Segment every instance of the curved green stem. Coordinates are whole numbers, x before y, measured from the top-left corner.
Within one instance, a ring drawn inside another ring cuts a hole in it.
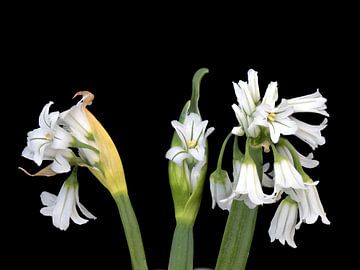
[[[112,195],[117,205],[123,226],[125,233],[128,246],[130,254],[132,265],[132,270],[146,270],[148,269],[143,245],[140,231],[136,217],[129,198],[127,193],[119,193]]]

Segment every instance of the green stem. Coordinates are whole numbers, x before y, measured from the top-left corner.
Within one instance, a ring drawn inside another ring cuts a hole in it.
[[[169,263],[168,270],[193,270],[193,225],[182,222],[177,222],[173,237],[172,243]]]
[[[258,207],[251,209],[247,207],[243,201],[234,200],[229,214],[224,233],[215,270],[243,270],[245,269],[252,241],[257,217]]]
[[[222,161],[224,153],[227,143],[230,138],[232,134],[231,132],[230,132],[225,139],[222,145],[218,159],[217,165],[217,169],[221,169],[222,167]]]
[[[125,233],[130,254],[132,265],[132,270],[146,270],[148,269],[143,245],[140,231],[136,217],[129,198],[127,193],[118,193],[113,195],[113,197],[117,205],[123,226]]]

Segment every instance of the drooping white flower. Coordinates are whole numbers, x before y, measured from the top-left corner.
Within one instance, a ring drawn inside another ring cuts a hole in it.
[[[263,205],[266,195],[263,193],[259,177],[257,171],[255,162],[249,157],[246,157],[244,161],[240,166],[238,180],[235,180],[234,185],[234,193],[240,195],[247,195],[249,199],[253,205],[250,204],[249,208],[250,206],[256,205]],[[247,199],[244,196],[243,199]]]
[[[292,189],[286,192],[291,196],[291,198],[298,203],[299,208],[300,220],[296,227],[298,229],[302,222],[309,224],[312,224],[316,222],[319,216],[321,217],[322,223],[329,225],[330,223],[327,217],[322,204],[320,200],[318,192],[316,187],[317,181],[313,185],[309,185],[309,188],[305,190],[296,190]]]
[[[298,157],[301,165],[306,168],[313,168],[319,165],[319,161],[313,159],[313,154],[311,153],[306,156],[305,156],[300,153],[294,148]],[[294,164],[293,158],[290,151],[286,146],[279,144],[277,145],[277,149],[281,155],[285,157],[293,164]]]
[[[240,108],[245,111],[246,114],[250,116],[255,110],[257,104],[260,100],[260,94],[259,89],[257,72],[251,69],[248,72],[248,82],[245,82],[240,80],[237,84],[233,83],[234,88]]]
[[[284,245],[286,241],[291,247],[295,248],[297,247],[294,241],[295,229],[296,224],[298,215],[298,207],[296,202],[287,197],[280,203],[273,218],[268,232],[272,243],[277,239]]]
[[[172,126],[175,128],[176,132],[182,143],[182,146],[175,146],[168,150],[166,154],[166,158],[180,165],[184,159],[191,158],[195,159],[197,161],[205,161],[206,138],[214,131],[214,128],[210,128],[206,129],[208,122],[208,120],[202,121],[200,116],[195,113],[191,113],[185,117],[184,123],[179,123],[181,122],[175,120],[171,122]]]
[[[317,113],[328,117],[329,115],[326,111],[327,105],[326,107],[326,103],[327,99],[322,96],[319,91],[318,89],[315,93],[295,98],[289,99],[286,100],[289,105],[293,107],[294,111],[294,113],[303,112],[308,113],[306,112]]]
[[[291,163],[289,160],[284,157],[279,155],[275,160],[274,165],[274,174],[275,184],[274,193],[276,193],[281,190],[284,189],[290,188],[299,189],[306,189],[307,187],[304,183],[303,179],[301,175],[295,168]]]
[[[42,192],[40,197],[42,202],[45,206],[40,211],[43,215],[48,216],[52,216],[53,225],[61,230],[65,230],[69,227],[70,219],[77,224],[81,225],[87,223],[89,220],[80,217],[77,211],[76,207],[78,207],[85,216],[90,219],[96,219],[96,217],[89,212],[79,201],[78,187],[78,183],[73,179],[69,179],[65,181],[58,195],[57,196],[48,192]]]
[[[221,171],[216,171],[210,175],[210,189],[212,197],[212,208],[214,209],[216,205],[217,204],[221,209],[226,210],[230,210],[232,201],[228,200],[225,199],[227,199],[231,196],[232,190],[232,184],[229,177],[228,173],[224,170],[219,170]]]
[[[290,117],[292,121],[296,122],[297,128],[297,129],[294,135],[296,136],[303,141],[310,145],[310,146],[313,150],[317,148],[320,144],[321,145],[325,144],[325,138],[321,135],[321,131],[327,126],[327,119],[325,118],[323,122],[319,125],[311,125],[306,123],[299,120],[294,117]]]

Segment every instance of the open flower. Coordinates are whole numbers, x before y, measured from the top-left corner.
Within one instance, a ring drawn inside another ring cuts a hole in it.
[[[59,196],[46,192],[42,192],[41,197],[41,201],[45,206],[40,211],[43,215],[48,216],[52,216],[53,225],[61,230],[65,230],[69,227],[70,219],[77,224],[81,225],[87,223],[89,220],[80,217],[77,211],[76,207],[78,207],[85,216],[90,219],[95,219],[97,218],[93,215],[80,203],[79,198],[78,190],[79,188],[76,176],[77,169],[75,168],[70,176],[64,183],[58,195]]]
[[[321,135],[321,131],[327,126],[327,119],[325,118],[323,122],[319,125],[311,125],[306,123],[299,120],[294,117],[291,117],[291,120],[295,122],[298,128],[297,129],[295,133],[295,137],[296,136],[303,141],[310,145],[313,150],[317,148],[320,144],[321,145],[325,144],[325,138]]]
[[[57,130],[61,129],[57,123],[59,115],[59,112],[55,112],[49,113],[49,109],[53,102],[49,102],[49,103],[45,105],[39,117],[39,128],[32,131],[28,132],[27,145],[23,151],[22,155],[27,158],[33,160],[39,167],[44,159],[44,156],[49,156],[47,154],[49,149],[52,149],[52,145]],[[69,146],[66,142],[65,145],[62,145],[62,149],[65,149]]]
[[[270,137],[273,142],[277,143],[279,139],[281,134],[286,135],[290,135],[295,133],[297,129],[296,123],[288,117],[293,113],[293,108],[284,101],[277,107],[269,103],[268,104],[264,98],[262,105],[258,106],[257,108],[254,119],[249,128],[250,130],[255,128],[257,126],[263,126],[268,128],[270,133]]]
[[[296,202],[289,197],[283,199],[277,209],[275,214],[273,218],[268,232],[272,243],[277,239],[284,245],[286,241],[291,247],[296,248],[296,245],[294,241],[295,229],[296,224],[298,215],[298,207]]]
[[[289,99],[286,100],[288,105],[292,106],[294,110],[294,113],[301,112],[306,112],[317,113],[328,117],[329,115],[326,111],[327,105],[326,107],[326,103],[327,99],[322,96],[319,91],[318,89],[315,93],[295,98]]]
[[[184,123],[179,123],[181,122],[175,120],[171,122],[172,126],[175,128],[176,132],[182,143],[182,146],[175,146],[169,149],[166,154],[166,158],[180,165],[184,159],[191,158],[195,159],[197,161],[204,161],[205,156],[206,140],[209,135],[214,131],[214,128],[210,128],[206,130],[208,120],[202,121],[200,116],[195,113],[191,113],[185,117]]]

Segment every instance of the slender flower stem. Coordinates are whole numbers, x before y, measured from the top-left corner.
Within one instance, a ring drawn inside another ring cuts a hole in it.
[[[234,200],[228,218],[225,229],[215,270],[233,270],[231,269],[241,270],[245,269],[252,241],[257,217],[258,207],[251,209],[247,207],[243,201]]]
[[[117,193],[113,195],[113,197],[117,205],[123,226],[125,233],[130,254],[132,265],[132,270],[146,270],[148,269],[143,245],[140,231],[136,217],[129,198],[127,193],[123,192],[121,193]]]
[[[171,270],[193,270],[193,225],[188,223],[179,221],[177,222],[173,237],[170,256],[169,264],[168,269]]]
[[[222,165],[223,155],[228,141],[232,135],[232,133],[230,132],[225,139],[222,145],[219,156],[217,164],[217,169],[221,169],[222,167]]]

